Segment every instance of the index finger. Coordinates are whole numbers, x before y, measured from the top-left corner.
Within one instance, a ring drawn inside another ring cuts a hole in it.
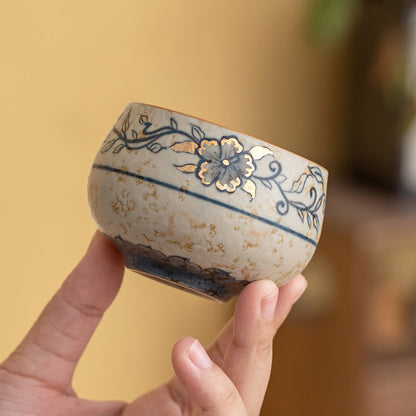
[[[6,361],[0,367],[11,373],[28,378],[34,379],[58,390],[70,392],[72,376],[78,361],[104,313],[115,297],[120,287],[124,270],[124,263],[121,255],[99,231],[94,237],[83,259],[65,281],[62,286],[43,311],[35,324],[22,342]]]

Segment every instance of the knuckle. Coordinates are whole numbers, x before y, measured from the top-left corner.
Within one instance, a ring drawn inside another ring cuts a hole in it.
[[[239,350],[243,353],[245,354],[253,348],[253,345],[252,345],[247,342],[243,340],[239,337],[234,336],[231,341],[231,345],[234,349]]]
[[[71,308],[77,311],[82,315],[87,317],[96,318],[100,318],[104,311],[100,308],[94,305],[81,302],[77,301],[67,294],[66,295],[65,290],[60,290],[62,291],[58,292],[62,300]]]
[[[265,340],[260,341],[255,344],[251,344],[247,343],[236,337],[234,337],[231,342],[232,346],[238,355],[248,357],[253,355],[260,361],[269,360],[272,353],[273,347],[273,338],[268,338]]]
[[[223,363],[225,355],[225,352],[223,351],[218,343],[214,343],[210,348],[209,350],[209,354],[213,359],[213,360],[217,365],[221,367]]]
[[[222,392],[220,398],[220,404],[221,402],[224,407],[234,407],[238,402],[239,398],[237,392],[233,387]]]
[[[183,392],[176,383],[173,378],[172,380],[165,384],[167,391],[169,395],[173,402],[177,405],[180,410],[181,414],[188,415],[192,415],[193,406],[191,402],[186,398]]]
[[[259,361],[264,361],[270,359],[273,349],[273,340],[266,340],[268,341],[261,342],[257,345],[256,350],[256,356]]]
[[[239,401],[239,397],[236,389],[232,388],[228,388],[220,391],[218,393],[211,403],[205,405],[201,407],[201,410],[207,412],[217,409],[221,409],[222,412],[226,409],[231,409],[237,406]]]

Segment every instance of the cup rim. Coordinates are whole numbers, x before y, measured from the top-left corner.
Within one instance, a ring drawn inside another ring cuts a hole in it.
[[[226,129],[231,131],[237,134],[245,136],[251,138],[278,149],[281,151],[289,153],[295,156],[313,164],[319,167],[326,172],[327,175],[329,175],[328,169],[317,163],[311,160],[292,151],[286,149],[282,147],[258,138],[248,134],[242,132],[238,130],[233,129],[221,124],[196,116],[187,113],[162,106],[135,101],[128,103],[128,106],[135,104],[137,104],[174,113],[187,117],[193,118],[202,122],[210,124],[214,126]]]

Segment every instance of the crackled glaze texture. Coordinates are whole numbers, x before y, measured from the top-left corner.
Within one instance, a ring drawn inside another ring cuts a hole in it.
[[[89,176],[88,193],[91,212],[98,226],[124,255],[126,266],[142,274],[194,293],[224,301],[239,293],[247,282],[259,279],[270,279],[280,286],[302,271],[310,261],[320,237],[326,200],[327,171],[318,165],[294,154],[256,139],[192,117],[168,110],[139,103],[132,103],[124,110],[98,152]]]

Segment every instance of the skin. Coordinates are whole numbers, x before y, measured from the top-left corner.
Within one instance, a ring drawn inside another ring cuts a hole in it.
[[[123,258],[101,233],[97,231],[84,257],[51,300],[23,341],[0,366],[0,415],[5,416],[131,416],[135,415],[158,416],[188,416],[193,415],[216,416],[252,416],[259,415],[270,375],[272,359],[272,347],[274,335],[287,316],[292,306],[305,290],[307,283],[301,275],[279,289],[270,281],[258,281],[246,286],[237,301],[234,315],[219,335],[207,352],[195,338],[186,337],[178,341],[172,350],[172,362],[175,374],[171,380],[130,403],[111,401],[97,402],[79,398],[72,388],[72,377],[78,361],[106,310],[114,299],[121,285],[124,269]]]

